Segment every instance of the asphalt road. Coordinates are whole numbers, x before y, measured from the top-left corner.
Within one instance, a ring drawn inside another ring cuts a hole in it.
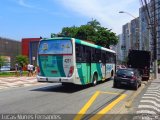
[[[106,108],[103,112],[108,113],[116,114],[117,111],[122,111],[120,109],[127,100],[129,98],[130,98],[135,91],[131,89],[127,88],[113,88],[113,80],[108,80],[108,81],[101,83],[94,87],[88,86],[63,86],[59,83],[51,83],[43,85],[28,87],[14,88],[0,91],[0,114],[11,113],[26,114],[71,114],[75,117],[78,113],[82,114],[83,116],[84,117],[89,118],[103,109]],[[118,98],[122,96],[122,95],[126,95],[126,97],[122,98]],[[111,106],[107,108],[108,104],[115,104]],[[87,116],[83,115],[84,114],[90,114]],[[117,99],[122,99],[118,101],[117,101]],[[116,101],[118,102],[112,103],[114,102],[112,101]]]

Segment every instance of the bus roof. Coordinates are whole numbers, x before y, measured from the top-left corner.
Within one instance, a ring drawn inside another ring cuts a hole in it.
[[[66,39],[70,40],[68,39],[72,40],[70,39],[75,40],[75,44],[76,43],[88,46],[95,48],[96,48],[106,51],[114,53],[117,53],[115,51],[108,49],[104,47],[99,46],[85,41],[83,40],[73,38],[67,37],[56,37],[52,38],[44,38],[40,40],[58,40],[56,39],[61,40]]]
[[[115,53],[115,51],[102,47],[88,42],[82,40],[76,39],[75,38],[75,42],[81,44],[95,48],[101,49],[109,52]]]

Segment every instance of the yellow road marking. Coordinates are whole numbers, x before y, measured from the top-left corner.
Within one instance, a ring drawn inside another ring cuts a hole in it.
[[[98,96],[100,93],[98,90],[97,93],[96,91],[94,95],[93,93],[93,95],[90,99],[78,113],[75,117],[74,120],[80,120],[89,108]]]
[[[124,94],[121,95],[121,96],[107,106],[97,113],[97,114],[90,118],[92,119],[89,120],[98,120],[99,119],[104,115],[110,110],[119,102],[127,96]]]
[[[113,94],[118,95],[119,93],[112,92],[108,92],[100,91],[100,93],[109,94]]]

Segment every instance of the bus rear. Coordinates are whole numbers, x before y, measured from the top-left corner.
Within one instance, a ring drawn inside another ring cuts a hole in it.
[[[73,47],[72,40],[70,39],[65,39],[61,38],[63,39],[45,39],[40,41],[38,51],[38,74],[37,78],[39,82],[68,82],[72,83],[73,81],[74,66],[73,53]]]

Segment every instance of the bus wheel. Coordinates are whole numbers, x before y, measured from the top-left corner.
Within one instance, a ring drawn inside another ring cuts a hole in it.
[[[98,75],[96,74],[94,74],[92,82],[92,86],[96,86],[98,78]]]
[[[114,75],[114,73],[112,69],[111,76],[112,78]]]

